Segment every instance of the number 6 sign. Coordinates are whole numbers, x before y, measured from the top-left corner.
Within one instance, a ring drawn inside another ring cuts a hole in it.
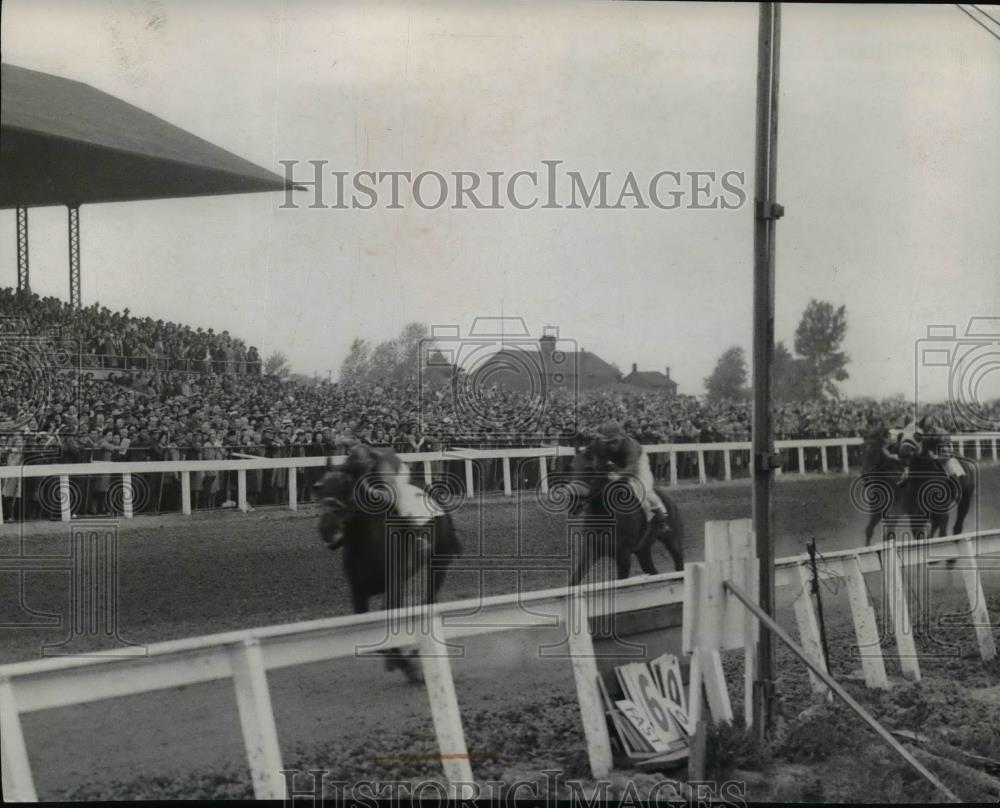
[[[684,733],[689,734],[687,700],[678,660],[674,655],[665,654],[652,662],[654,669],[659,676],[663,692],[668,703],[670,713]]]

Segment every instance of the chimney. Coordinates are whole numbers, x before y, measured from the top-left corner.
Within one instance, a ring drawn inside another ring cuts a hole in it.
[[[632,372],[633,374],[637,373],[637,363],[632,363]]]
[[[665,369],[665,374],[667,379],[670,380],[670,368],[668,365]]]

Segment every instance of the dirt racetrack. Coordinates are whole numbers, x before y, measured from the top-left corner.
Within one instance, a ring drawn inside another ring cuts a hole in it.
[[[316,535],[315,511],[306,506],[298,515],[275,509],[246,515],[232,512],[135,519],[119,529],[119,628],[121,637],[138,644],[348,613],[350,608],[339,556],[323,548]],[[40,798],[83,795],[126,796],[130,780],[161,778],[160,796],[187,796],[186,772],[243,772],[243,795],[249,785],[231,683],[218,682],[26,715],[23,721]],[[404,755],[433,755],[435,748],[424,691],[382,671],[380,660],[361,658],[280,670],[269,676],[283,753],[289,764],[335,763],[345,780],[412,771],[434,773],[438,764],[410,765]],[[537,658],[537,644],[550,640],[537,631],[507,633],[469,640],[466,658],[453,666],[477,777],[513,764],[541,767],[539,760],[583,775],[585,760],[569,665],[565,660]],[[455,517],[465,550],[464,569],[449,574],[440,597],[447,600],[566,584],[565,572],[532,570],[531,556],[565,551],[565,520],[544,511],[530,492],[510,500],[496,497],[465,504]],[[838,475],[784,476],[776,488],[777,557],[799,554],[809,536],[816,536],[821,552],[859,545],[866,516],[850,506],[850,478]],[[750,516],[749,485],[745,481],[675,488],[674,495],[687,524],[686,558],[701,560],[704,522]],[[67,526],[52,523],[2,527],[0,541],[3,555],[66,555]],[[35,612],[66,613],[69,588],[66,572],[25,573],[23,604]],[[42,644],[60,642],[66,629],[0,628],[3,662],[39,657]],[[984,468],[976,502],[965,530],[1000,526],[999,468]],[[0,616],[5,624],[23,618],[14,573],[2,573]],[[672,569],[665,552],[659,547],[655,559],[661,572]],[[961,587],[954,579],[941,578],[941,588]],[[989,587],[999,590],[998,572],[991,572]]]

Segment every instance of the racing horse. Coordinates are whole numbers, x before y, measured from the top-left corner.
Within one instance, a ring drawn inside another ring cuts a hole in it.
[[[325,476],[314,486],[322,507],[319,523],[319,533],[324,543],[333,551],[343,546],[345,573],[350,586],[354,613],[368,612],[371,597],[384,594],[386,610],[398,609],[405,605],[406,586],[418,573],[422,575],[421,602],[427,604],[434,602],[449,564],[462,553],[451,516],[444,506],[444,497],[425,488],[425,496],[433,497],[440,513],[423,526],[410,528],[393,524],[395,503],[391,492],[374,473],[376,463],[381,455],[378,450],[360,444],[352,447],[343,466],[335,466],[328,460]],[[420,681],[414,662],[416,652],[406,655],[397,649],[383,650],[387,670],[400,669],[411,683]]]
[[[609,556],[614,559],[619,579],[627,578],[631,573],[632,555],[636,556],[643,573],[652,575],[658,572],[652,558],[652,543],[639,550],[647,525],[646,517],[636,496],[625,480],[606,468],[603,472],[588,474],[586,484],[579,480],[568,485],[572,504],[569,512],[571,517],[582,512],[583,530],[581,545],[577,547],[577,562],[572,572],[571,585],[578,585],[598,559]],[[679,509],[660,486],[655,489],[667,509],[669,532],[660,531],[656,538],[662,543],[670,555],[676,570],[683,570],[684,527]]]
[[[863,462],[863,471],[857,482],[860,486],[861,501],[854,503],[871,514],[865,529],[866,547],[871,544],[875,528],[885,517],[893,514],[908,517],[911,528],[929,521],[928,538],[947,535],[949,518],[952,508],[957,509],[952,533],[961,533],[975,492],[976,485],[975,464],[964,457],[956,456],[966,474],[957,480],[948,475],[936,459],[916,454],[910,459],[908,476],[903,480],[903,462],[897,458],[881,451],[879,435],[870,437]]]

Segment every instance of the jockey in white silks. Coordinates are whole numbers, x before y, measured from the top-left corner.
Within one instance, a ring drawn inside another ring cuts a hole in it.
[[[385,482],[391,490],[395,505],[395,509],[399,517],[410,520],[418,525],[423,525],[445,512],[418,486],[410,482],[409,468],[392,449],[375,449],[376,457],[375,471],[381,480]]]
[[[956,479],[965,476],[965,471],[958,459],[954,455],[949,435],[945,431],[923,419],[920,423],[914,420],[901,429],[894,432],[897,455],[904,465],[904,470],[900,482],[905,482],[909,473],[909,461],[913,456],[921,454],[939,462],[946,474]]]
[[[599,427],[589,446],[577,455],[574,461],[574,473],[579,474],[589,472],[598,453],[615,468],[612,478],[624,479],[640,504],[647,521],[647,529],[640,541],[638,549],[643,549],[654,541],[658,533],[670,531],[667,508],[655,489],[655,482],[649,462],[649,458],[641,444],[629,436],[618,422],[610,421]]]

